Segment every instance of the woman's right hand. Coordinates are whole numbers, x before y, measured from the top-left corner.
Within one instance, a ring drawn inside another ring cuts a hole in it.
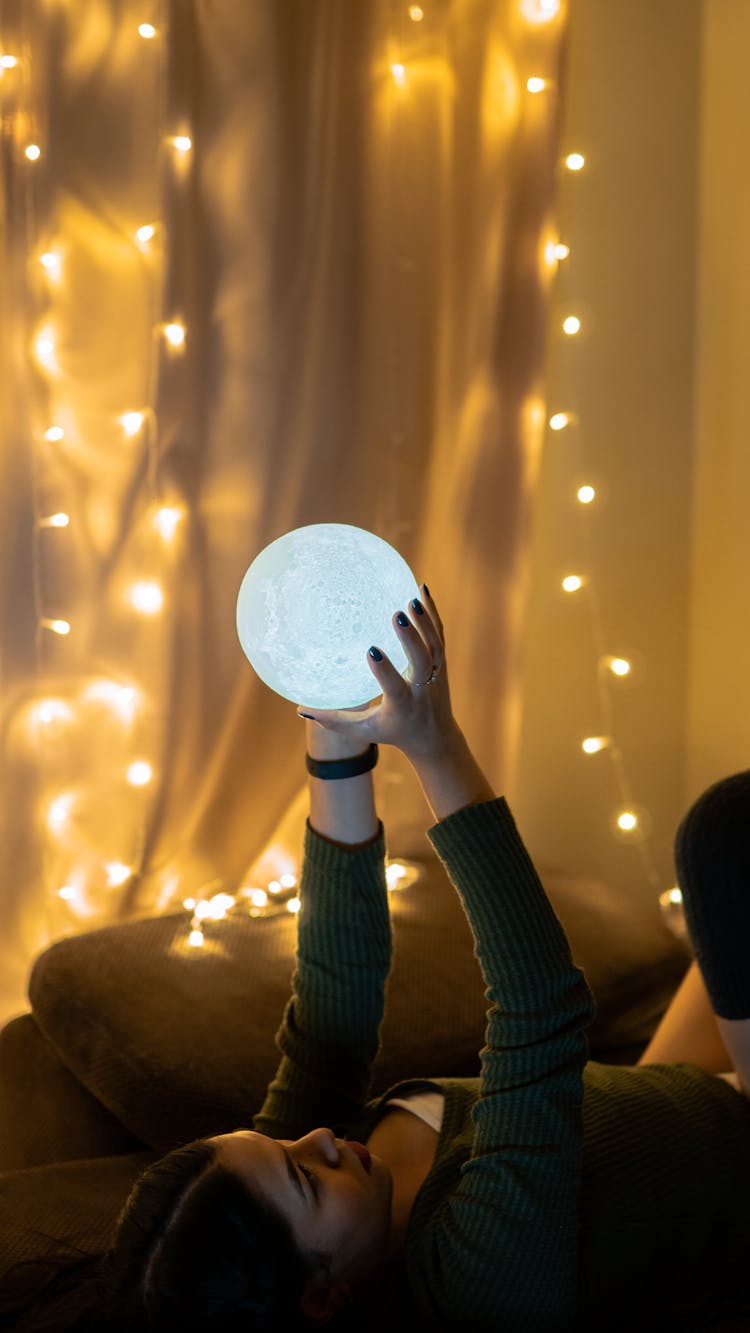
[[[396,611],[393,618],[394,628],[405,650],[410,665],[402,676],[384,653],[378,662],[367,653],[368,665],[382,692],[382,697],[357,709],[341,710],[305,710],[300,715],[310,717],[328,731],[339,734],[352,744],[352,754],[364,751],[369,743],[392,744],[412,760],[429,757],[440,752],[455,739],[459,729],[453,715],[449,689],[443,625],[434,602],[422,584],[423,600],[415,599],[404,612],[409,623],[405,626],[399,625]],[[427,684],[434,669],[434,680]]]

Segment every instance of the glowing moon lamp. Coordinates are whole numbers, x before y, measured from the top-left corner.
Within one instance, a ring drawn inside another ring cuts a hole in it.
[[[257,555],[242,579],[237,602],[237,631],[242,648],[258,676],[276,693],[299,704],[325,710],[358,707],[382,693],[366,661],[370,645],[377,644],[402,675],[409,663],[391,623],[396,610],[408,611],[408,602],[420,592],[410,568],[395,549],[373,533],[354,526],[324,522],[292,530],[268,545]]]

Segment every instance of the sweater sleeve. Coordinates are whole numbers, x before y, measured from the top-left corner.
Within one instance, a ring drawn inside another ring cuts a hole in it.
[[[473,935],[489,1003],[478,1100],[472,1112],[473,1142],[455,1187],[438,1206],[420,1240],[419,1304],[436,1325],[508,1333],[572,1329],[576,1322],[582,1141],[583,1070],[588,1051],[585,1029],[594,1017],[594,1002],[582,972],[573,965],[567,938],[541,885],[504,798],[457,810],[427,832],[461,898]]]
[[[321,1124],[343,1133],[346,1126],[363,1118],[372,1064],[377,1050],[384,1003],[384,985],[390,969],[392,946],[385,873],[385,836],[381,820],[377,837],[358,847],[347,847],[328,840],[313,829],[308,818],[300,883],[296,966],[292,982],[292,993],[275,1040],[282,1058],[253,1124],[256,1131],[275,1137],[299,1137]]]

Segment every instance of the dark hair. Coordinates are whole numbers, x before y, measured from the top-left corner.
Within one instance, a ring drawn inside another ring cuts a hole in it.
[[[301,1254],[284,1219],[269,1205],[255,1197],[219,1159],[214,1144],[199,1139],[152,1164],[135,1183],[119,1215],[111,1248],[105,1254],[88,1255],[72,1246],[43,1259],[20,1262],[3,1277],[0,1324],[19,1333],[118,1333],[194,1333],[287,1333],[311,1327],[300,1313],[300,1300],[307,1272],[325,1257]]]

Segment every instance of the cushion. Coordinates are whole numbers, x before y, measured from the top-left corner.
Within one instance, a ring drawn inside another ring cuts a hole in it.
[[[43,1036],[31,1014],[26,1014],[9,1021],[0,1032],[0,1171],[74,1159],[127,1153],[144,1147],[124,1127],[75,1077]]]
[[[56,942],[35,962],[28,992],[37,1024],[61,1060],[82,1084],[140,1142],[161,1152],[196,1137],[246,1126],[260,1105],[278,1059],[273,1038],[290,988],[296,936],[295,917],[285,912],[263,919],[240,915],[204,924],[205,946],[197,950],[186,945],[190,922],[186,913],[136,920]],[[478,1051],[484,1038],[486,1000],[468,924],[441,862],[432,851],[420,860],[420,879],[392,896],[394,960],[372,1090],[375,1095],[402,1077],[474,1075],[479,1071]],[[596,998],[600,1012],[589,1034],[592,1057],[627,1062],[638,1057],[689,963],[689,952],[662,924],[657,904],[648,912],[621,891],[601,883],[548,871],[541,876]]]
[[[85,1252],[102,1253],[110,1243],[118,1213],[136,1179],[158,1156],[151,1151],[56,1164],[0,1174],[0,1281],[14,1263],[54,1252],[59,1241],[78,1246]]]

